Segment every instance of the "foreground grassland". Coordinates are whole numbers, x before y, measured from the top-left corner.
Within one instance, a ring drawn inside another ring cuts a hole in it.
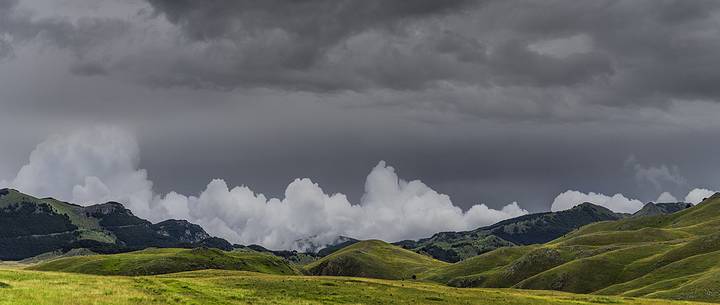
[[[0,266],[0,305],[22,305],[65,304],[69,305],[112,304],[269,304],[507,304],[511,305],[578,304],[701,304],[697,303],[615,297],[580,295],[556,292],[500,289],[458,289],[435,284],[411,281],[397,281],[342,277],[319,277],[272,275],[237,271],[208,270],[153,276],[132,277],[124,276],[104,276],[23,270],[13,266]]]

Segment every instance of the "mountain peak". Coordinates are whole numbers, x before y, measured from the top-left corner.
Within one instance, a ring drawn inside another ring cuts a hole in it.
[[[101,217],[107,216],[112,214],[116,214],[126,216],[134,216],[131,211],[125,208],[121,203],[115,202],[105,202],[107,203],[93,205],[85,207],[85,211],[91,215],[95,217]]]
[[[606,209],[606,208],[599,205],[594,204],[590,202],[584,202],[570,209],[576,209],[589,208],[598,209],[598,208],[602,209]]]
[[[643,206],[643,208],[631,215],[633,217],[650,216],[665,214],[670,214],[689,208],[693,206],[692,204],[683,202],[665,203],[657,203],[649,202]]]

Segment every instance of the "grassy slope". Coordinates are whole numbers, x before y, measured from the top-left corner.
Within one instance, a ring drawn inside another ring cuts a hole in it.
[[[330,275],[353,276],[387,279],[407,279],[432,269],[447,266],[448,264],[420,254],[377,240],[370,240],[356,243],[310,264],[305,267],[308,273],[315,275]]]
[[[85,216],[82,211],[82,207],[50,198],[46,198],[42,199],[21,193],[15,190],[8,190],[8,194],[0,197],[0,208],[4,208],[8,206],[12,203],[25,202],[30,202],[38,204],[48,204],[53,210],[59,214],[68,216],[71,223],[77,227],[80,234],[80,239],[93,240],[108,243],[114,243],[117,239],[112,235],[104,231],[99,224],[97,219]]]
[[[607,295],[637,296],[708,301],[720,301],[720,232],[716,231],[720,224],[720,196],[714,196],[697,206],[674,214],[629,219],[591,224],[547,244],[533,248],[517,248],[513,251],[502,249],[440,269],[428,273],[424,278],[457,286],[472,287],[510,287],[532,289],[550,289],[581,293],[593,293]]]
[[[605,303],[635,305],[685,304],[693,303],[601,296],[579,295],[555,292],[537,291],[478,289],[457,289],[435,284],[410,281],[395,281],[339,277],[315,277],[266,275],[245,272],[208,270],[157,276],[130,277],[122,276],[111,277],[90,275],[6,269],[0,268],[0,305],[47,305],[51,304],[96,305],[112,304],[116,305],[139,304],[257,304],[401,304],[478,304],[539,305],[562,304],[590,304]]]
[[[420,274],[420,278],[443,283],[446,283],[455,278],[469,274],[473,274],[491,271],[504,266],[519,258],[536,246],[525,246],[523,247],[512,247],[500,248],[494,251],[490,252],[474,257],[465,260],[461,262],[446,266],[447,267],[433,269]]]
[[[297,270],[288,263],[280,258],[267,254],[252,252],[227,252],[215,249],[149,249],[128,253],[108,255],[98,255],[70,257],[51,260],[31,267],[28,269],[43,271],[56,271],[80,273],[103,275],[144,275],[161,274],[204,269],[217,269],[251,271],[273,274],[298,274]]]

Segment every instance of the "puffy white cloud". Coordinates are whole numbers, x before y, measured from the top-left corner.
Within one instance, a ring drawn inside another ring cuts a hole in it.
[[[394,169],[381,161],[368,175],[365,186],[365,193],[359,204],[351,204],[344,194],[326,194],[319,185],[308,179],[297,179],[288,185],[284,199],[269,199],[243,186],[230,188],[223,180],[213,180],[198,197],[187,197],[174,193],[169,194],[160,200],[160,205],[166,207],[172,215],[188,218],[202,225],[209,231],[227,239],[246,244],[257,243],[274,249],[297,249],[309,244],[321,245],[333,242],[339,235],[363,239],[377,238],[390,241],[425,237],[440,231],[467,230],[494,223],[501,220],[526,214],[515,202],[499,210],[491,209],[482,204],[474,206],[466,212],[453,205],[449,197],[438,193],[418,180],[408,182],[398,178]]]
[[[664,192],[659,195],[655,202],[660,203],[678,202],[678,199],[668,192]]]
[[[307,179],[297,179],[288,185],[283,199],[268,198],[244,186],[230,187],[221,179],[212,180],[198,196],[189,196],[172,192],[162,196],[154,193],[145,171],[138,168],[139,149],[133,135],[116,128],[101,127],[66,135],[54,136],[39,145],[31,154],[29,163],[22,168],[10,185],[22,191],[39,196],[49,196],[83,204],[99,203],[112,200],[122,202],[137,215],[155,221],[167,218],[185,219],[200,224],[210,233],[238,243],[247,244],[255,243],[274,249],[299,249],[309,245],[323,245],[333,241],[342,235],[362,239],[376,238],[391,241],[424,237],[440,231],[468,230],[528,213],[513,202],[499,210],[492,209],[483,204],[475,205],[466,212],[455,206],[448,196],[437,192],[418,180],[406,181],[399,178],[394,169],[381,161],[370,173],[366,179],[364,195],[358,204],[351,204],[344,194],[326,194],[320,186]]]
[[[703,201],[704,199],[709,197],[718,192],[716,191],[709,190],[707,189],[699,188],[695,188],[689,192],[685,198],[685,202],[696,204],[697,204]]]
[[[615,212],[628,213],[633,213],[639,210],[643,207],[643,203],[641,201],[634,199],[630,199],[619,193],[612,196],[592,192],[587,193],[571,190],[569,190],[558,195],[554,200],[551,207],[551,211],[557,211],[566,210],[585,202],[588,202],[605,207]]]
[[[139,160],[139,147],[133,135],[118,128],[103,126],[80,131],[71,134],[55,135],[38,145],[30,154],[29,163],[23,166],[9,185],[22,191],[40,196],[49,196],[82,204],[87,204],[114,200],[122,202],[138,214],[145,215],[152,215],[149,205],[153,197],[152,182],[148,180],[146,172],[137,168]]]

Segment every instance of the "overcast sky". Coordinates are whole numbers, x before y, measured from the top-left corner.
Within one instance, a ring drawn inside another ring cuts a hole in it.
[[[137,143],[136,167],[145,170],[154,192],[199,195],[213,178],[220,178],[230,186],[245,185],[269,197],[282,198],[294,178],[310,178],[328,194],[344,193],[350,202],[361,202],[367,175],[383,159],[405,180],[418,179],[465,210],[480,202],[497,209],[514,202],[529,212],[548,211],[558,195],[569,190],[624,196],[647,203],[667,191],[680,200],[693,188],[720,189],[720,119],[720,2],[687,0],[608,1],[314,0],[303,1],[185,0],[0,0],[0,179],[12,182],[35,148],[54,134],[72,134],[101,125],[121,129]]]

